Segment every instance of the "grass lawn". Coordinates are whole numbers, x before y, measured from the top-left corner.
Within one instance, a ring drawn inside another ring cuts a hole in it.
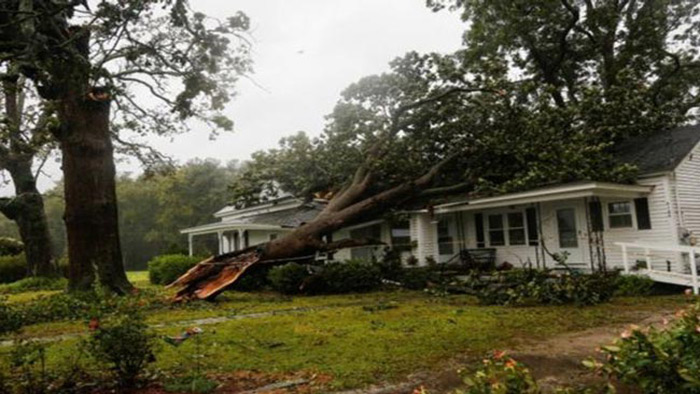
[[[510,348],[558,334],[586,329],[594,326],[635,321],[641,312],[669,311],[682,306],[685,300],[679,296],[662,296],[638,298],[619,298],[610,303],[591,307],[555,306],[519,308],[496,306],[479,306],[471,296],[436,297],[421,292],[399,291],[337,296],[287,297],[265,293],[226,293],[218,303],[202,308],[177,307],[148,313],[148,323],[163,325],[156,329],[160,335],[176,335],[184,329],[174,326],[175,322],[210,317],[232,317],[258,312],[303,308],[291,313],[236,319],[201,326],[205,332],[196,340],[189,340],[179,347],[173,347],[162,342],[158,349],[156,367],[170,373],[183,373],[192,368],[192,357],[198,353],[207,355],[202,360],[204,370],[214,374],[244,370],[287,374],[301,371],[329,376],[331,389],[352,388],[382,381],[398,381],[415,371],[438,369],[454,356],[478,357],[493,349]],[[84,322],[55,322],[26,327],[25,335],[52,335],[86,331]],[[50,366],[63,363],[66,356],[75,353],[77,338],[51,344],[48,352]],[[130,273],[130,278],[140,286],[148,284],[145,273]]]

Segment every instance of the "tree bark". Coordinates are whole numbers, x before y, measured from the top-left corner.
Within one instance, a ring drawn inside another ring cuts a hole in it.
[[[10,219],[16,222],[24,247],[27,264],[27,272],[29,276],[38,276],[49,277],[57,275],[57,268],[52,258],[50,237],[43,199],[36,187],[35,178],[31,170],[31,159],[18,159],[6,166],[15,186],[15,197],[7,200],[0,208],[3,214]]]
[[[100,284],[109,290],[118,294],[125,294],[134,290],[126,276],[123,264],[119,236],[115,178],[116,174],[109,125],[110,102],[108,98],[97,99],[87,88],[84,92],[70,91],[62,97],[58,112],[61,128],[58,137],[63,157],[64,182],[66,207],[64,217],[67,233],[69,265],[69,290],[87,290],[91,288],[96,275]]]

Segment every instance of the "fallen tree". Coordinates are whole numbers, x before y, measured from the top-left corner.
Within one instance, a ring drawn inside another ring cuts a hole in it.
[[[317,251],[328,252],[344,248],[369,245],[376,241],[365,239],[344,239],[336,241],[327,241],[328,235],[339,229],[366,219],[391,206],[397,206],[414,196],[445,192],[443,187],[432,188],[435,180],[444,170],[463,154],[468,154],[469,149],[464,146],[455,147],[428,169],[419,175],[382,190],[376,190],[377,165],[388,152],[390,145],[407,126],[404,120],[431,105],[466,94],[474,93],[491,94],[494,90],[482,88],[452,87],[432,92],[428,97],[399,106],[390,117],[387,127],[382,130],[366,152],[365,160],[357,167],[350,182],[335,194],[318,217],[278,239],[240,251],[215,256],[202,261],[169,286],[180,288],[175,297],[177,301],[192,299],[213,299],[243,275],[247,269],[256,264],[278,263],[304,256],[313,256]],[[460,189],[468,188],[472,183],[459,184]]]

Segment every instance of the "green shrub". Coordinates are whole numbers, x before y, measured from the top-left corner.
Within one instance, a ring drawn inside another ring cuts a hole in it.
[[[192,256],[188,256],[180,254],[173,254],[169,255],[163,255],[155,257],[148,263],[149,279],[151,283],[156,284],[165,285],[170,284],[198,263],[203,258]]]
[[[25,277],[27,273],[27,266],[24,254],[17,255],[0,256],[0,283],[9,283],[17,281]]]
[[[646,330],[634,326],[622,333],[621,338],[613,345],[600,348],[607,356],[604,364],[590,359],[584,364],[607,375],[611,381],[618,381],[637,388],[643,393],[673,394],[700,393],[700,304],[697,304],[678,314],[678,319],[665,329],[658,330],[653,328]]]
[[[472,285],[481,303],[489,305],[539,305],[543,304],[554,305],[570,304],[583,305],[593,305],[608,301],[615,291],[618,273],[600,273],[586,274],[573,272],[559,273],[547,270],[522,269],[502,272],[487,282],[479,282]]]
[[[422,290],[428,287],[430,283],[437,283],[441,282],[440,274],[432,267],[408,267],[410,268],[405,268],[401,271],[396,279],[400,283],[402,287],[413,290]]]
[[[324,265],[318,274],[316,280],[312,280],[309,291],[314,293],[341,294],[355,292],[364,292],[378,289],[381,285],[381,271],[377,265],[363,260],[349,260],[345,262],[332,262]]]
[[[17,331],[22,327],[23,323],[21,314],[17,310],[14,306],[8,303],[6,297],[0,297],[0,335]]]
[[[84,342],[83,346],[97,363],[106,363],[116,379],[119,386],[125,388],[135,387],[139,377],[147,365],[155,360],[154,354],[155,336],[149,329],[142,315],[135,309],[131,308],[100,321],[99,325]]]
[[[67,285],[67,280],[64,278],[29,277],[28,277],[9,284],[0,285],[0,294],[12,294],[30,291],[47,290],[63,290]]]
[[[13,238],[7,237],[0,237],[0,256],[14,256],[23,253],[24,249],[24,244],[20,241]]]
[[[230,290],[243,291],[257,291],[271,287],[268,278],[269,272],[274,267],[264,264],[258,264],[249,268],[240,279],[239,279],[231,286]]]
[[[179,393],[206,394],[213,392],[219,385],[219,383],[204,376],[193,375],[184,377],[171,379],[163,385],[164,390],[168,392]]]
[[[654,281],[649,278],[644,276],[628,275],[620,275],[616,281],[616,286],[615,295],[620,296],[643,296],[651,294],[654,286]]]
[[[267,277],[273,290],[277,291],[284,294],[298,294],[302,292],[302,285],[311,275],[308,268],[304,265],[292,262],[281,266],[277,266],[270,269]]]

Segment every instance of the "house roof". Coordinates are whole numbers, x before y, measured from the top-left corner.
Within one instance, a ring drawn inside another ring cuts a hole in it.
[[[620,162],[633,164],[637,166],[641,175],[646,175],[655,173],[673,171],[700,141],[700,124],[678,127],[672,130],[631,138],[619,144],[615,151],[615,158]]]
[[[239,223],[260,224],[273,225],[290,228],[297,227],[314,219],[325,207],[324,203],[316,201],[302,204],[295,208],[276,211],[258,214],[235,220],[235,222]]]
[[[185,234],[200,234],[215,233],[219,231],[236,230],[277,230],[294,228],[312,220],[324,209],[326,203],[319,201],[312,201],[307,203],[301,203],[297,206],[284,209],[269,211],[266,210],[256,214],[252,213],[240,218],[229,220],[224,220],[199,226],[184,229],[179,232]]]

